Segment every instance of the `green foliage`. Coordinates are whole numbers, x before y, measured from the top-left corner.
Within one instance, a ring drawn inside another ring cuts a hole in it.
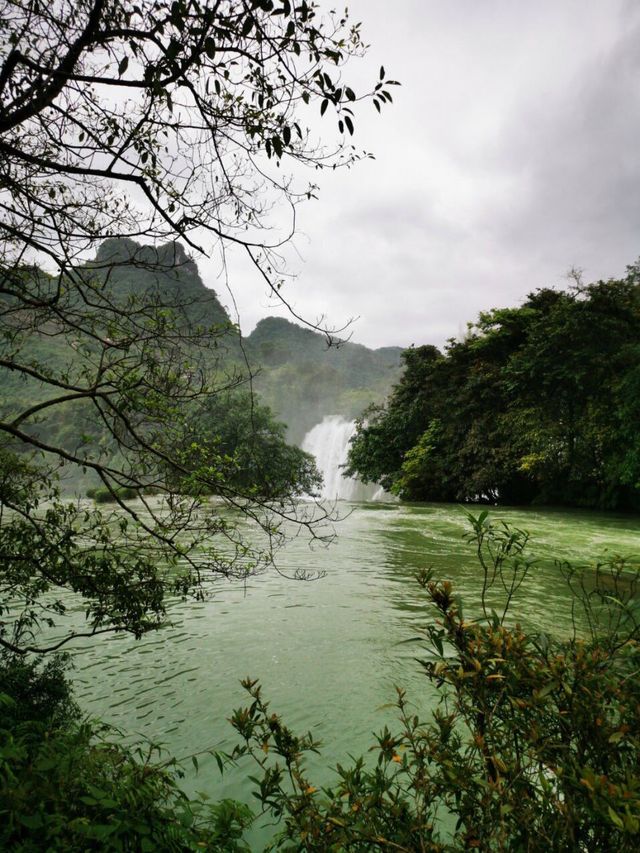
[[[213,808],[203,802],[189,799],[180,792],[175,775],[168,769],[153,765],[148,755],[132,753],[90,726],[81,725],[54,732],[31,750],[25,744],[25,735],[3,737],[0,781],[3,818],[0,839],[3,848],[22,851],[51,850],[81,851],[91,849],[110,851],[178,851],[201,850],[237,851],[250,849],[238,839],[252,817],[246,807],[233,803],[222,803]]]
[[[530,295],[522,307],[484,312],[462,341],[450,340],[443,354],[428,346],[405,352],[405,371],[386,406],[369,411],[362,419],[349,456],[349,472],[368,481],[376,481],[408,500],[480,501],[509,504],[543,503],[627,510],[640,508],[639,394],[640,272],[634,265],[625,279],[578,286],[567,292],[541,290]]]
[[[63,660],[52,658],[43,669],[21,659],[5,656],[0,667],[0,696],[3,712],[0,728],[0,847],[5,850],[27,851],[50,850],[81,851],[93,848],[108,851],[192,851],[204,849],[232,853],[249,850],[240,838],[253,817],[247,807],[226,799],[212,806],[200,799],[188,799],[177,786],[182,774],[174,762],[157,762],[157,750],[151,745],[128,749],[114,741],[114,733],[102,726],[78,721],[78,713],[71,699]]]
[[[4,557],[0,579],[0,646],[17,653],[32,651],[53,651],[75,636],[89,636],[109,631],[128,631],[137,636],[164,623],[165,595],[170,592],[184,595],[197,588],[198,580],[188,570],[167,575],[165,569],[177,560],[178,552],[174,543],[163,543],[154,538],[149,543],[149,531],[141,526],[130,528],[127,518],[62,500],[51,482],[42,477],[42,470],[14,454],[0,450],[0,548]],[[86,631],[73,631],[51,642],[36,639],[39,629],[53,627],[75,604],[71,592],[83,596],[87,623]]]
[[[104,488],[92,488],[87,490],[86,495],[97,503],[114,503],[123,500],[130,500],[137,497],[137,493],[134,489],[124,488],[111,490]]]
[[[365,482],[378,482],[389,491],[400,492],[395,484],[406,453],[418,442],[428,423],[429,411],[429,402],[435,390],[428,382],[443,358],[434,346],[424,346],[407,350],[402,353],[404,372],[387,405],[369,407],[358,420],[357,432],[349,453],[347,473],[359,477]],[[448,492],[444,487],[440,499],[447,499]]]
[[[213,396],[187,413],[186,417],[175,420],[167,436],[171,452],[181,464],[182,474],[176,484],[176,489],[198,494],[226,494],[231,488],[258,499],[278,500],[315,492],[322,482],[312,457],[298,448],[286,443],[284,425],[275,421],[269,409],[256,401],[250,393],[234,391]]]
[[[401,495],[410,494],[416,495],[425,492],[432,494],[437,491],[439,482],[446,479],[446,474],[439,463],[438,444],[441,430],[439,421],[434,419],[418,440],[416,444],[405,453],[402,463],[399,477],[391,486],[393,493]]]
[[[270,317],[260,321],[245,341],[246,353],[253,363],[263,367],[255,376],[254,385],[260,396],[287,425],[290,439],[299,444],[307,432],[327,414],[338,414],[350,419],[358,416],[373,400],[382,401],[390,391],[393,382],[399,378],[399,366],[400,348],[390,347],[374,350],[346,341],[338,344],[317,331],[301,327],[283,318]]]
[[[274,271],[275,254],[261,244],[260,230],[273,224],[268,220],[273,197],[286,205],[315,195],[316,185],[279,180],[276,169],[282,162],[324,168],[350,165],[367,154],[351,145],[361,101],[370,101],[378,111],[393,99],[389,89],[398,84],[381,70],[376,80],[357,94],[347,82],[343,65],[364,52],[359,23],[350,22],[347,11],[323,13],[313,2],[221,2],[212,5],[158,0],[152,3],[112,2],[90,3],[65,0],[46,12],[36,0],[22,0],[1,5],[3,35],[12,52],[3,65],[3,79],[10,94],[0,108],[0,125],[6,174],[15,194],[2,229],[12,259],[21,256],[26,245],[64,262],[100,235],[130,237],[146,234],[156,239],[182,237],[194,247],[203,234],[244,247],[277,293]],[[313,144],[306,123],[306,107],[314,107],[332,128],[333,143],[326,149]],[[140,193],[136,204],[131,201],[132,187]]]
[[[56,729],[69,724],[78,718],[79,710],[71,697],[71,686],[66,674],[68,659],[62,654],[52,656],[46,662],[39,665],[35,660],[31,660],[3,651],[0,654],[0,692],[3,696],[2,705],[2,726],[11,731],[17,731],[21,725],[26,724],[35,728],[41,725]]]
[[[96,252],[95,261],[88,265],[100,279],[103,287],[108,287],[115,301],[123,305],[141,302],[152,302],[159,299],[165,307],[179,310],[186,325],[230,333],[220,337],[219,346],[234,347],[233,334],[236,330],[215,292],[204,285],[195,261],[187,253],[181,243],[174,240],[158,246],[145,245],[128,238],[102,240]]]
[[[616,557],[586,570],[560,565],[575,594],[575,634],[567,639],[524,631],[514,619],[514,595],[536,566],[526,555],[527,533],[491,521],[486,513],[470,519],[481,570],[482,592],[478,619],[463,614],[463,604],[450,582],[434,580],[432,572],[422,572],[418,579],[436,614],[418,639],[428,649],[422,664],[426,678],[439,692],[439,704],[427,720],[414,713],[404,691],[398,689],[399,730],[379,733],[368,760],[359,759],[337,767],[337,782],[319,791],[305,769],[305,754],[319,748],[311,735],[296,737],[267,705],[256,682],[244,682],[252,704],[235,712],[231,721],[243,740],[235,755],[251,757],[259,767],[256,794],[263,807],[280,820],[280,832],[269,849],[308,851],[501,851],[636,851],[640,840],[640,685],[636,676],[640,662],[640,620],[637,607],[640,567]]]

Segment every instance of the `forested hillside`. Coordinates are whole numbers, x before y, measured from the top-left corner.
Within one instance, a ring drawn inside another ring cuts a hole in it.
[[[536,503],[640,510],[640,267],[632,266],[624,279],[576,286],[567,293],[544,288],[531,294],[520,308],[496,309],[482,314],[463,340],[450,340],[443,352],[429,345],[404,352],[405,371],[387,405],[372,409],[361,423],[350,455],[350,470],[365,480],[379,482],[407,500],[465,501],[474,500],[512,504]]]
[[[180,375],[207,385],[215,392],[204,410],[192,411],[192,423],[206,424],[219,465],[225,456],[233,460],[224,465],[227,477],[256,482],[256,470],[264,468],[267,459],[276,460],[267,489],[278,492],[292,457],[274,452],[285,440],[298,445],[306,432],[327,413],[355,417],[373,401],[382,402],[399,373],[399,347],[376,351],[351,343],[328,347],[323,335],[278,318],[264,319],[244,341],[213,290],[205,287],[195,263],[177,241],[156,248],[127,239],[105,239],[94,260],[76,270],[88,284],[89,305],[68,303],[69,312],[91,312],[91,334],[75,334],[70,326],[57,323],[53,311],[26,331],[19,326],[20,311],[4,298],[4,360],[21,364],[25,370],[3,370],[2,416],[7,422],[18,418],[21,428],[35,439],[57,442],[71,453],[108,460],[120,454],[117,437],[124,424],[111,422],[108,407],[100,415],[87,394],[56,404],[61,387],[46,380],[56,375],[67,391],[85,384],[105,385],[114,373],[127,372],[132,383],[136,376],[134,350],[141,347],[140,357],[155,359],[168,371],[166,378],[180,386]],[[98,484],[95,474],[76,465],[63,465],[59,471],[63,488],[81,492]],[[54,289],[60,285],[41,270],[26,267],[22,273],[37,300],[59,299]],[[154,354],[156,324],[161,323],[166,343]],[[313,485],[311,471],[298,472],[307,487]],[[187,447],[188,435],[175,436],[176,447]],[[195,340],[207,340],[207,347],[195,346]],[[252,434],[269,440],[255,443]],[[241,460],[235,453],[242,444]]]
[[[132,298],[140,301],[144,297],[155,298],[160,295],[163,304],[179,306],[185,317],[191,323],[206,327],[217,327],[219,331],[233,331],[229,316],[213,290],[205,287],[196,264],[179,242],[173,241],[157,247],[140,244],[130,239],[106,239],[101,243],[94,262],[87,265],[104,283],[114,296],[124,304]]]
[[[339,414],[349,419],[357,417],[373,402],[382,403],[400,374],[401,347],[386,347],[375,350],[350,342],[328,346],[325,336],[310,329],[301,327],[283,318],[270,317],[260,321],[246,340],[247,349],[251,362],[262,367],[255,379],[255,386],[260,396],[288,426],[291,440],[299,444],[308,430],[329,414]]]
[[[60,444],[70,455],[79,452],[82,458],[112,459],[122,454],[117,441],[125,425],[113,422],[109,409],[110,385],[118,375],[134,387],[138,373],[136,366],[149,359],[168,371],[166,379],[185,370],[224,391],[238,384],[234,353],[238,352],[237,333],[215,293],[204,286],[195,264],[179,243],[171,242],[157,249],[128,239],[107,239],[101,244],[94,259],[69,273],[68,280],[52,277],[38,268],[24,267],[20,276],[33,304],[42,306],[29,326],[25,326],[21,300],[13,300],[8,286],[2,302],[3,391],[0,416],[44,445]],[[89,468],[64,464],[58,467],[63,488],[82,491],[97,480]],[[71,280],[76,278],[86,285],[81,293]],[[165,337],[161,347],[156,340],[158,329]],[[208,341],[204,348],[195,344],[200,337]],[[61,319],[64,312],[73,318],[69,324]],[[192,354],[191,364],[184,357],[186,350]]]

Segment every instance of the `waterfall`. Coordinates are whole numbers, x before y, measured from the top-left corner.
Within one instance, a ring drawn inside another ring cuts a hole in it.
[[[307,433],[302,443],[302,449],[315,457],[318,469],[323,477],[324,483],[321,494],[322,499],[333,500],[366,501],[374,499],[384,500],[385,495],[377,485],[365,485],[356,479],[345,476],[340,466],[346,463],[349,447],[349,441],[355,431],[355,421],[349,421],[338,415],[328,415]]]

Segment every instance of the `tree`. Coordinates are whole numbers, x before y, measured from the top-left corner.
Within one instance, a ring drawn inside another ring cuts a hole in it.
[[[29,247],[49,257],[64,273],[87,247],[108,236],[181,239],[195,250],[208,232],[224,244],[236,243],[244,248],[275,289],[272,249],[283,244],[282,232],[271,238],[269,214],[275,200],[292,208],[316,189],[283,179],[281,166],[289,162],[320,167],[351,164],[360,156],[343,136],[354,133],[354,102],[360,99],[340,76],[344,60],[363,51],[358,24],[350,27],[347,16],[322,19],[314,3],[265,0],[203,4],[193,0],[134,3],[111,0],[84,0],[45,7],[35,0],[2,3],[1,25],[7,47],[0,76],[0,151],[4,186],[3,265],[13,267]],[[306,105],[320,101],[321,114],[331,108],[337,119],[340,136],[333,149],[320,148],[303,122]],[[372,99],[378,107],[390,98],[383,68]]]
[[[401,466],[404,456],[418,440],[424,428],[431,394],[430,380],[442,355],[436,347],[428,345],[405,350],[401,356],[404,366],[404,372],[385,406],[370,406],[358,420],[356,440],[351,445],[346,473],[351,476],[358,476],[364,482],[379,482],[386,490],[393,489],[396,473]]]
[[[316,468],[314,458],[299,448],[285,443],[285,425],[274,421],[270,410],[253,399],[250,393],[227,392],[207,399],[193,414],[189,421],[180,426],[186,430],[179,437],[173,433],[169,442],[175,458],[182,463],[182,468],[178,469],[175,490],[182,492],[189,491],[194,487],[199,494],[203,487],[199,465],[206,464],[213,468],[211,475],[226,485],[242,489],[249,495],[276,500],[286,500],[294,496],[315,494],[323,481]],[[211,482],[212,493],[217,493]],[[191,472],[185,477],[185,469]]]
[[[213,294],[184,284],[193,278],[194,263],[187,251],[242,249],[275,294],[281,295],[279,248],[293,231],[297,203],[314,195],[316,185],[301,183],[301,167],[326,168],[352,164],[362,156],[351,144],[357,102],[368,96],[378,109],[391,98],[383,68],[370,94],[358,96],[341,76],[345,61],[364,52],[358,25],[332,13],[323,18],[314,3],[265,0],[235,2],[83,0],[49,3],[0,1],[2,42],[0,79],[0,371],[8,394],[0,413],[0,498],[2,551],[0,644],[16,652],[57,648],[79,633],[71,630],[50,643],[37,643],[33,634],[43,619],[50,624],[68,610],[70,592],[86,598],[87,634],[124,629],[137,635],[162,623],[167,590],[200,595],[211,572],[240,577],[271,563],[283,520],[303,521],[286,497],[299,489],[301,470],[290,466],[271,495],[221,468],[217,454],[187,458],[180,440],[200,421],[193,415],[243,382],[241,345]],[[63,500],[57,477],[86,471],[116,501],[115,513]],[[321,146],[307,127],[312,106],[336,120],[338,133],[332,147]],[[233,513],[239,511],[254,521],[262,543],[252,548],[239,536]],[[134,505],[122,499],[133,492],[139,499]],[[289,211],[289,224],[282,227],[282,212]],[[188,478],[187,494],[175,491]],[[213,492],[224,507],[206,500]]]
[[[637,266],[631,266],[625,279],[576,286],[565,292],[544,289],[530,295],[522,306],[483,312],[462,341],[449,340],[442,357],[427,358],[423,347],[407,351],[405,372],[386,406],[362,421],[351,446],[349,473],[377,481],[410,500],[498,501],[507,504],[540,503],[628,509],[639,508],[637,401],[640,280]]]

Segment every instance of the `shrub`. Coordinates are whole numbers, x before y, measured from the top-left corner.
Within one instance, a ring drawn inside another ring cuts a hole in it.
[[[19,657],[4,658],[0,667],[0,701],[2,716],[0,726],[0,849],[26,852],[43,850],[62,851],[188,851],[205,849],[232,852],[249,850],[240,838],[252,815],[246,806],[227,800],[211,805],[188,797],[179,789],[180,769],[173,761],[159,763],[155,746],[129,748],[116,742],[113,731],[96,723],[80,722],[66,676],[64,659],[57,658],[40,667]]]
[[[114,503],[118,500],[133,500],[139,496],[135,489],[125,487],[112,490],[105,488],[89,488],[86,493],[87,497],[93,499],[97,504],[110,503]]]
[[[5,652],[0,652],[0,695],[4,695],[2,719],[2,728],[15,732],[21,724],[40,724],[47,728],[57,728],[70,723],[79,717],[79,710],[71,696],[71,686],[66,674],[69,658],[63,654],[54,655],[43,664],[39,665],[36,660]]]
[[[637,851],[640,846],[640,669],[639,624],[635,602],[639,573],[625,560],[614,558],[588,571],[562,564],[557,566],[575,593],[574,635],[565,639],[525,632],[511,619],[514,597],[535,563],[525,556],[527,534],[490,521],[486,512],[470,521],[482,571],[481,618],[467,618],[450,582],[435,580],[429,571],[418,578],[437,615],[424,633],[428,656],[421,662],[427,679],[439,689],[439,703],[429,720],[422,720],[411,710],[404,692],[398,689],[399,730],[383,730],[372,749],[376,761],[357,760],[339,768],[336,784],[318,791],[304,769],[304,755],[318,746],[310,735],[296,737],[270,709],[255,681],[244,682],[252,704],[233,713],[232,724],[244,739],[235,756],[251,755],[262,770],[256,793],[264,808],[281,820],[280,832],[272,848],[306,851],[585,851]]]

